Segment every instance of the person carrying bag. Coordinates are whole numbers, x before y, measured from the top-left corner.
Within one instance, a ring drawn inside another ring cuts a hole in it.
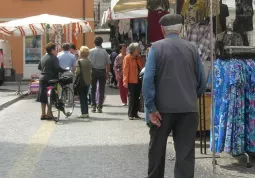
[[[87,118],[89,117],[88,108],[88,97],[87,97],[89,89],[91,82],[91,74],[92,66],[90,61],[88,58],[89,52],[89,48],[85,46],[82,46],[80,49],[80,58],[77,63],[75,74],[74,91],[76,93],[78,93],[80,101],[81,109],[81,116],[80,114],[79,118]]]

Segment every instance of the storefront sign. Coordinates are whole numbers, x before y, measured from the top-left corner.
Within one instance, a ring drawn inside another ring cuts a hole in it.
[[[26,36],[25,39],[25,64],[38,64],[41,59],[42,55],[42,45],[41,36]]]

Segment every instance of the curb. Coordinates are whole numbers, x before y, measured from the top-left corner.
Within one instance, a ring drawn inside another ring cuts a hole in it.
[[[26,94],[21,95],[16,98],[1,105],[0,106],[0,111],[1,111],[6,108],[7,108],[13,104],[26,97],[27,95],[28,97],[28,92],[24,93]]]

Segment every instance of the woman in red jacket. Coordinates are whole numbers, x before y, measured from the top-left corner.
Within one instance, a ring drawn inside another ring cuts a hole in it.
[[[123,86],[123,61],[126,55],[126,46],[125,44],[121,44],[120,46],[120,50],[121,52],[116,58],[114,64],[114,69],[116,77],[117,82],[118,80],[118,85],[120,93],[121,100],[123,104],[123,106],[127,106],[128,89]]]

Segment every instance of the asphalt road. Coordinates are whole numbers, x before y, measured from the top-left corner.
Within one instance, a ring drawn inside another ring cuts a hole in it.
[[[12,105],[4,110],[0,111],[0,178],[142,178],[146,177],[147,167],[147,158],[149,138],[148,129],[142,120],[129,121],[127,118],[127,108],[120,106],[120,100],[116,90],[112,89],[107,89],[106,105],[103,110],[105,112],[101,114],[90,114],[91,118],[88,120],[76,119],[80,113],[79,106],[76,107],[74,115],[69,119],[62,118],[59,124],[47,121],[40,121],[40,105],[36,103],[34,97],[28,97]],[[220,175],[213,175],[212,172],[211,160],[197,155],[196,166],[196,173],[195,178],[201,177],[205,178],[218,177],[255,177],[253,172],[249,171],[242,167],[240,171],[235,168],[232,169],[231,165],[225,168],[223,167],[219,168]],[[174,160],[166,159],[166,177],[173,178],[173,170]],[[168,157],[172,157],[174,153],[172,144],[169,142],[167,152]]]

